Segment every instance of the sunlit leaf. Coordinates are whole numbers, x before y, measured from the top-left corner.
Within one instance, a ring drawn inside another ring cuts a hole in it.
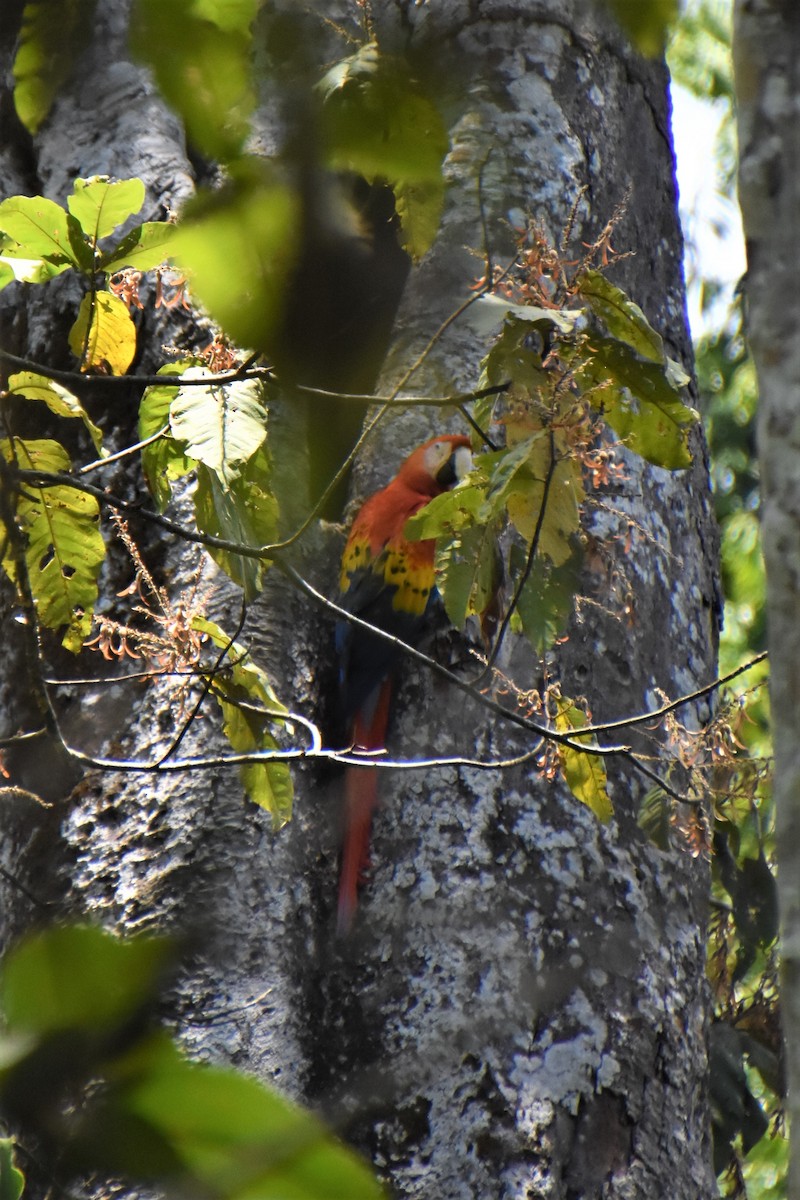
[[[177,227],[170,222],[146,222],[136,227],[105,255],[98,260],[98,269],[110,274],[129,266],[141,271],[151,270],[173,256],[173,249]]]
[[[600,756],[559,745],[558,751],[566,783],[575,797],[590,808],[602,823],[607,823],[613,815],[613,809],[607,790],[607,781],[604,763]],[[561,733],[577,735],[574,740],[578,741],[577,733],[587,725],[586,713],[574,702],[565,697],[557,697],[556,704],[555,728]]]
[[[93,263],[91,251],[75,218],[54,201],[41,197],[13,196],[0,203],[0,231],[18,245],[3,246],[3,255],[10,258],[42,259],[61,269],[72,267],[91,270]]]
[[[79,223],[84,233],[93,244],[110,234],[130,217],[141,209],[145,198],[145,185],[139,178],[112,182],[107,177],[95,176],[87,179],[76,179],[73,185],[73,191],[67,200],[69,211]]]
[[[31,0],[24,8],[20,35],[13,67],[14,81],[14,101],[18,116],[29,132],[35,135],[48,113],[54,97],[73,72],[81,51],[90,43],[96,0]]]
[[[274,542],[278,534],[278,514],[277,503],[269,488],[270,470],[267,456],[260,450],[246,465],[242,473],[226,487],[222,483],[218,475],[202,466],[198,467],[194,502],[196,523],[201,533],[255,549]],[[263,572],[268,563],[264,560],[209,546],[209,552],[217,563],[244,591],[246,600],[251,600],[260,592]]]
[[[146,480],[159,510],[164,511],[172,496],[171,481],[186,476],[194,469],[194,461],[186,456],[183,444],[175,441],[169,430],[169,418],[170,406],[178,391],[178,386],[165,384],[148,387],[143,393],[139,413],[139,437],[142,442],[162,432],[162,436],[142,449],[142,464]],[[198,359],[187,359],[167,364],[159,369],[159,374],[178,376],[186,369],[200,365]]]
[[[218,649],[227,649],[226,661],[232,664],[230,670],[218,674],[212,689],[223,713],[224,731],[233,749],[240,753],[275,750],[278,745],[271,731],[287,711],[277,698],[266,673],[254,662],[246,649],[230,640],[218,625],[199,616],[193,620],[193,628],[209,636]],[[293,797],[293,787],[288,763],[277,760],[243,765],[241,769],[242,782],[250,799],[271,813],[276,829],[290,820]],[[241,706],[243,702],[264,710],[260,713]]]
[[[133,1013],[152,992],[169,959],[171,943],[167,939],[139,938],[123,941],[99,929],[81,926],[68,926],[31,935],[9,955],[3,967],[2,980],[2,1009],[11,1029],[33,1031],[42,1034],[71,1027],[93,1030],[116,1023]]]
[[[581,319],[581,312],[577,310],[543,308],[538,306],[518,304],[493,293],[480,296],[466,311],[462,318],[463,323],[469,325],[483,338],[489,338],[500,332],[506,322],[511,318],[531,324],[539,324],[545,327],[550,326],[560,333],[567,335],[573,332]]]
[[[267,166],[250,161],[236,170],[228,185],[217,191],[202,193],[186,207],[175,237],[174,254],[191,278],[192,292],[240,346],[267,351],[284,301],[284,286],[296,244],[299,211],[295,195],[288,187],[275,181]]]
[[[106,548],[98,529],[99,511],[96,499],[70,486],[38,487],[27,482],[18,497],[17,520],[26,544],[25,551],[28,575],[40,622],[49,628],[67,627],[62,639],[64,647],[77,653],[88,635],[92,620],[92,610],[98,594],[97,578]],[[14,439],[14,449],[20,469],[53,472],[69,471],[71,464],[65,451],[58,442]],[[16,570],[9,542],[0,530],[0,537],[6,548],[3,566],[11,578],[16,578]],[[10,442],[2,441],[0,451],[9,462],[13,460]]]
[[[253,380],[243,380],[219,386],[215,383],[213,374],[208,368],[192,367],[183,372],[185,379],[208,378],[208,386],[180,387],[170,406],[170,425],[174,439],[185,443],[185,454],[204,464],[215,473],[226,488],[241,473],[242,465],[253,456],[266,437],[266,415],[261,400],[261,385]]]
[[[252,80],[250,26],[258,8],[258,0],[239,0],[233,4],[215,0],[171,0],[168,5],[159,0],[137,0],[132,16],[130,42],[135,55],[151,67],[162,94],[183,120],[190,141],[211,158],[230,159],[240,151],[250,128],[250,119],[256,103]]]
[[[109,292],[101,291],[87,293],[82,300],[77,318],[69,332],[69,346],[80,361],[82,371],[100,370],[116,375],[124,375],[132,363],[136,350],[136,327],[126,306],[120,298]]]
[[[10,376],[8,386],[8,393],[43,401],[54,414],[64,417],[80,419],[86,428],[98,453],[102,450],[103,432],[91,419],[78,398],[66,388],[56,382],[36,373],[26,371]]]
[[[45,259],[37,258],[18,257],[14,256],[14,249],[21,250],[15,243],[10,246],[4,244],[0,247],[4,252],[0,254],[0,290],[12,282],[17,281],[33,283],[42,283],[70,268],[71,263],[64,263],[57,265]]]

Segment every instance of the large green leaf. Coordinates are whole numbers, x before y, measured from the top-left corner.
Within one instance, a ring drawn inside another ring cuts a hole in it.
[[[380,1200],[382,1192],[365,1165],[333,1139],[317,1118],[252,1078],[228,1069],[190,1063],[164,1038],[134,1062],[130,1082],[120,1089],[124,1109],[158,1132],[175,1151],[186,1172],[181,1194],[227,1197],[240,1200]]]
[[[226,487],[216,473],[201,465],[197,469],[197,485],[194,498],[195,517],[199,532],[256,549],[274,542],[278,535],[278,514],[277,503],[269,488],[271,472],[267,455],[260,449],[249,461],[240,475]],[[252,600],[260,592],[265,561],[216,548],[208,548],[216,563],[244,590],[246,600]]]
[[[84,233],[93,245],[110,234],[130,217],[141,209],[145,198],[145,185],[139,178],[112,182],[107,177],[96,176],[86,179],[75,179],[73,191],[67,200],[69,211],[79,223]]]
[[[576,370],[576,377],[611,427],[630,449],[654,464],[671,470],[689,467],[692,460],[688,444],[690,431],[698,421],[698,414],[683,402],[670,383],[664,368],[640,358],[625,344],[596,336],[591,342],[591,354]]]
[[[435,561],[437,586],[452,624],[457,628],[462,628],[468,616],[476,615],[481,619],[494,601],[501,578],[501,565],[498,558],[497,543],[499,527],[495,521],[487,525],[472,525],[438,542]]]
[[[29,1031],[44,1035],[71,1026],[93,1031],[119,1022],[134,1013],[155,987],[169,958],[171,943],[165,939],[137,938],[124,942],[96,928],[71,926],[31,935],[9,956],[2,973],[2,1008],[7,1024],[16,1031]]]
[[[255,104],[251,62],[252,42],[250,27],[258,9],[258,0],[237,0],[236,4],[221,0],[174,0],[136,0],[131,22],[131,45],[136,56],[152,68],[161,92],[183,119],[190,141],[209,157],[228,160],[240,152],[250,128],[250,120]]]
[[[153,385],[146,389],[141,399],[139,413],[139,437],[142,442],[165,430],[162,436],[142,449],[142,465],[149,488],[160,512],[165,509],[172,496],[171,481],[186,476],[194,467],[194,461],[186,456],[182,443],[176,442],[169,432],[169,416],[171,403],[178,393],[178,385]],[[187,369],[201,365],[198,359],[187,359],[166,364],[159,369],[159,374],[178,376]]]
[[[206,368],[188,368],[183,374],[186,379],[208,378],[208,386],[180,387],[170,406],[170,425],[174,439],[184,443],[186,454],[202,463],[217,475],[223,486],[227,487],[240,475],[244,463],[253,456],[266,437],[266,414],[261,401],[261,384],[251,380],[244,380],[220,386],[215,383],[213,373]]]
[[[26,371],[9,376],[8,393],[42,401],[56,415],[69,418],[77,418],[82,421],[92,439],[93,443],[98,454],[102,451],[102,431],[91,419],[78,398],[69,390],[56,382],[36,373]]]
[[[612,338],[629,346],[644,359],[664,366],[666,360],[662,339],[649,323],[641,310],[623,291],[612,284],[598,271],[588,271],[581,278],[579,284],[579,294],[584,298],[595,315],[602,321]]]
[[[118,296],[106,291],[88,292],[82,300],[77,317],[69,333],[69,345],[76,357],[80,360],[81,370],[86,371],[98,370],[116,375],[124,375],[132,363],[136,350],[136,327],[126,305]]]
[[[276,181],[268,166],[251,159],[236,166],[227,185],[216,192],[201,192],[194,201],[186,205],[175,238],[174,255],[190,276],[192,292],[240,346],[269,351],[278,317],[284,306],[284,286],[297,243],[299,210],[296,197],[288,187]]]
[[[114,247],[98,260],[98,269],[110,274],[129,266],[141,271],[151,270],[172,257],[177,227],[170,222],[146,222],[137,226]]]
[[[542,655],[554,645],[559,636],[563,633],[572,610],[580,578],[581,554],[574,550],[572,555],[558,567],[554,567],[544,559],[537,558],[519,597],[513,628],[522,631],[535,650]],[[527,555],[523,547],[515,545],[511,547],[510,560],[512,584],[519,579],[527,564]]]
[[[18,497],[17,519],[24,538],[28,575],[40,622],[49,628],[67,627],[61,643],[68,649],[78,653],[91,628],[93,607],[98,593],[97,578],[105,553],[105,546],[98,529],[99,511],[96,500],[75,488],[65,485],[39,488],[26,482]],[[26,441],[14,439],[14,449],[20,469],[61,472],[70,470],[69,458],[61,445],[53,441]],[[3,566],[13,579],[17,575],[9,544],[2,530],[2,537],[6,550]],[[2,441],[0,451],[8,462],[13,460],[9,441]]]
[[[29,132],[35,134],[48,113],[54,97],[72,73],[80,53],[90,43],[96,0],[32,0],[24,7],[22,25],[13,67],[14,79],[14,101],[18,116]]]
[[[248,651],[236,642],[232,644],[222,629],[213,622],[198,617],[193,620],[193,627],[208,636],[219,649],[227,648],[226,662],[231,669],[218,673],[212,689],[223,713],[224,731],[233,749],[240,753],[277,749],[277,743],[271,730],[287,712],[276,696],[267,675],[252,659]],[[291,817],[293,789],[289,765],[285,762],[275,760],[243,765],[241,769],[242,782],[250,799],[271,813],[276,829],[286,823]],[[242,702],[268,711],[264,714],[242,706]]]
[[[76,219],[58,204],[44,197],[13,196],[0,203],[0,230],[16,245],[5,243],[2,252],[5,257],[33,260],[42,259],[61,269],[72,267],[82,270],[91,270],[93,266],[92,254]]]

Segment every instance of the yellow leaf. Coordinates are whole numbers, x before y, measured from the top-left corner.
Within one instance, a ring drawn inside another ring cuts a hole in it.
[[[592,810],[601,822],[607,823],[613,815],[613,809],[607,790],[607,780],[604,762],[600,756],[564,746],[559,746],[559,755],[565,780],[573,795]],[[579,739],[578,731],[587,725],[586,714],[570,699],[558,696],[556,702],[555,727],[560,732],[569,734],[576,730],[574,741]]]
[[[69,344],[74,354],[79,358],[82,372],[99,369],[115,375],[124,375],[132,363],[136,348],[136,331],[134,323],[123,301],[109,292],[87,293],[82,301],[77,318],[70,331]]]

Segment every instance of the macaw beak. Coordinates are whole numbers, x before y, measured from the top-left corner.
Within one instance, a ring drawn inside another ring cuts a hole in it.
[[[471,469],[472,465],[472,453],[466,446],[459,446],[451,454],[436,474],[436,483],[444,490],[449,490],[464,478]]]

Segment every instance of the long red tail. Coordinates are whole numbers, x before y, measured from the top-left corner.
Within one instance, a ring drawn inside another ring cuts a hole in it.
[[[349,931],[357,908],[358,887],[369,864],[369,844],[373,813],[377,798],[378,770],[373,767],[348,766],[345,775],[344,831],[337,914],[337,934],[342,935]],[[367,721],[360,712],[354,720],[352,738],[354,747],[372,751],[384,749],[392,688],[392,679],[386,679],[381,685],[377,700]]]

